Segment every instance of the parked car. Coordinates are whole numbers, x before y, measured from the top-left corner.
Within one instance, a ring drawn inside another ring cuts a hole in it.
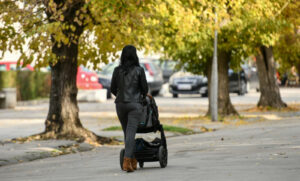
[[[157,60],[153,60],[156,65],[159,66],[163,73],[163,77],[164,83],[167,83],[168,82],[170,77],[175,73],[175,68],[176,62],[175,62],[171,60],[166,60],[162,61],[155,59]]]
[[[155,63],[148,59],[140,59],[140,65],[144,68],[148,85],[149,87],[149,92],[154,96],[158,95],[161,88],[163,84],[163,75],[162,71]]]
[[[103,87],[98,81],[98,77],[96,73],[82,66],[79,66],[78,69],[76,82],[78,89],[102,89]]]
[[[0,71],[18,70],[27,70],[32,71],[35,69],[30,65],[29,64],[24,67],[20,66],[23,64],[21,62],[19,67],[18,65],[17,67],[17,62],[9,61],[7,62],[0,62]]]
[[[237,93],[239,95],[243,95],[247,93],[248,91],[247,85],[248,81],[247,75],[246,74],[243,68],[240,72],[235,72],[231,69],[230,68],[228,72],[229,80],[229,92],[232,93]]]
[[[97,71],[98,77],[98,81],[101,85],[102,83],[103,88],[107,89],[107,98],[111,98],[111,90],[110,88],[111,84],[112,74],[114,70],[114,68],[118,65],[114,63],[110,63],[108,64],[104,67],[103,67],[102,71],[98,72]]]
[[[154,96],[158,95],[159,92],[162,86],[163,82],[162,72],[160,68],[156,65],[151,60],[147,59],[140,59],[140,66],[144,68],[146,77],[148,84],[149,88],[149,92]],[[117,60],[116,62],[110,63],[103,67],[102,71],[98,72],[98,82],[102,84],[104,88],[106,88],[108,93],[107,97],[109,98],[111,97],[110,88],[111,80],[114,69],[116,67],[120,64]]]
[[[205,76],[197,75],[191,74],[193,73],[179,71],[179,72],[174,73],[170,78],[169,83],[169,92],[172,93],[173,97],[178,97],[179,94],[200,94],[206,97],[207,91],[208,90],[204,91],[205,85],[207,88],[207,79]],[[200,91],[202,88],[202,94]]]
[[[199,75],[195,75],[187,72],[178,72],[171,76],[169,83],[169,92],[172,93],[173,97],[178,97],[179,94],[200,94],[204,97],[208,97],[208,86],[207,77]],[[238,73],[234,72],[233,70],[229,69],[228,73],[229,79],[229,92],[234,93],[238,93],[239,95],[243,95],[248,92],[247,91],[247,83],[248,81],[245,74],[244,70],[243,70]]]

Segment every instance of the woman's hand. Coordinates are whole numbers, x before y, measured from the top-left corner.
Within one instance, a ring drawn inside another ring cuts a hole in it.
[[[147,95],[151,100],[153,98],[151,94],[148,93]]]

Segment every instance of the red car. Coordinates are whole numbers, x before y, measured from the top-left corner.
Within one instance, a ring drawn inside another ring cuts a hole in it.
[[[79,90],[80,89],[101,89],[104,87],[99,83],[98,82],[98,77],[96,73],[91,71],[86,68],[82,66],[80,66],[79,68],[78,66],[77,79],[76,83]],[[31,65],[27,65],[23,68],[19,67],[17,67],[17,62],[11,62],[13,61],[5,62],[1,62],[0,60],[0,71],[20,70],[25,70],[34,71],[34,69]],[[22,64],[23,63],[19,64],[22,65]]]
[[[9,61],[5,62],[1,62],[0,60],[0,71],[18,70],[27,70],[32,71],[35,69],[30,65],[29,64],[27,65],[23,68],[20,66],[21,67],[17,67],[17,62]],[[19,64],[22,65],[22,63]]]
[[[78,89],[102,89],[103,87],[98,81],[98,77],[96,73],[91,71],[88,69],[82,66],[80,66],[78,67],[77,78],[77,85]]]

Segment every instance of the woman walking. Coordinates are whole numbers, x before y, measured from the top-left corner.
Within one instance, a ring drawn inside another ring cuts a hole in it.
[[[137,169],[137,161],[134,157],[135,141],[135,136],[137,129],[138,124],[143,115],[142,108],[142,103],[146,96],[148,91],[148,87],[144,70],[139,64],[139,61],[135,47],[131,45],[126,45],[122,51],[120,65],[114,69],[111,85],[111,91],[116,97],[115,104],[116,102],[116,111],[121,124],[124,134],[125,148],[125,152],[123,164],[123,170],[128,172],[132,172]]]

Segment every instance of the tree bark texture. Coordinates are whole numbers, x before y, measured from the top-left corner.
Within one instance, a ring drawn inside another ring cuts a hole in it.
[[[256,56],[256,60],[258,71],[260,90],[261,93],[259,101],[257,105],[259,107],[267,107],[280,108],[287,107],[287,104],[282,101],[280,94],[279,88],[276,82],[275,73],[275,64],[274,60],[272,47],[261,46],[259,54]]]
[[[229,81],[228,74],[230,58],[230,52],[220,51],[219,50],[218,59],[218,113],[222,116],[234,115],[238,115],[238,113],[232,104],[231,101],[229,94]],[[208,91],[210,94],[210,87],[211,71],[212,66],[210,65],[209,65],[207,73],[208,77]],[[210,115],[210,103],[211,101],[209,99],[209,105],[207,115]]]
[[[211,88],[210,87],[211,83],[212,67],[212,61],[209,61],[207,65],[206,76],[208,77],[207,80],[208,86],[207,84],[208,88],[207,86],[208,90],[208,96],[207,94],[209,102],[208,108],[208,112],[207,110],[206,116],[210,116],[211,114],[210,106],[211,104],[210,92]]]
[[[229,79],[228,74],[230,58],[231,57],[230,52],[220,51],[219,50],[218,67],[218,113],[224,116],[229,115],[238,115],[238,113],[235,109],[231,102],[231,100],[229,94]]]

